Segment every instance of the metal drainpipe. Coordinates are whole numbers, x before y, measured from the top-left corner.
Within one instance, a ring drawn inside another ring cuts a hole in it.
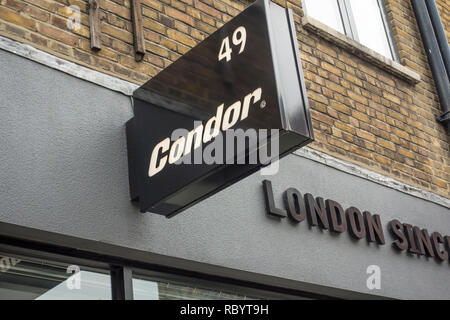
[[[428,59],[438,94],[443,114],[436,119],[445,126],[447,133],[450,131],[450,113],[449,109],[450,103],[450,84],[440,52],[439,47],[427,9],[427,7],[424,0],[411,0],[413,8],[418,24],[424,46]]]
[[[450,48],[448,44],[447,37],[436,5],[435,0],[427,0],[425,2],[427,6],[428,11],[438,43],[443,61],[445,66],[448,77],[450,77]]]

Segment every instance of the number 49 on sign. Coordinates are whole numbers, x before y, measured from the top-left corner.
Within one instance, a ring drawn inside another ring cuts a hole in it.
[[[234,31],[234,32],[232,36],[232,42],[234,46],[240,46],[238,54],[240,54],[244,51],[246,42],[246,31],[245,27],[241,26]],[[232,49],[230,46],[229,38],[227,35],[227,37],[223,39],[219,52],[218,57],[219,62],[225,58],[228,63],[231,59]]]

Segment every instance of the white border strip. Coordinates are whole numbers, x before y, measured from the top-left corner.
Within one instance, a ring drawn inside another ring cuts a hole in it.
[[[93,83],[114,91],[122,93],[130,97],[135,89],[136,90],[139,86],[130,82],[93,70],[57,57],[35,48],[29,45],[25,44],[0,36],[0,49],[10,52],[34,61],[52,68],[66,73],[76,77]]]
[[[120,92],[128,96],[132,95],[133,91],[137,89],[138,85],[82,66],[54,56],[28,45],[0,36],[0,49],[5,50],[55,69],[64,72],[73,76],[96,84],[111,90]],[[438,195],[404,183],[388,177],[363,168],[351,163],[343,161],[316,150],[305,147],[293,153],[299,156],[312,160],[336,169],[382,185],[413,196],[450,208],[450,199],[445,198]]]
[[[382,185],[410,195],[435,203],[450,209],[450,199],[445,198],[431,192],[423,190],[414,186],[409,185],[391,178],[377,173],[348,162],[335,158],[324,153],[307,147],[304,147],[294,152],[295,155],[312,160],[339,170]]]

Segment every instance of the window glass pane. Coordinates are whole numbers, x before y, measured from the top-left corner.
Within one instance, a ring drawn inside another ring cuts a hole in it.
[[[317,20],[342,33],[345,33],[344,30],[343,24],[338,5],[337,0],[305,0],[307,15]]]
[[[75,300],[79,299],[86,300],[111,300],[111,290],[110,277],[108,273],[77,266],[28,258],[16,257],[10,255],[0,254],[0,300]]]
[[[244,300],[293,299],[300,300],[309,298],[286,294],[234,285],[175,275],[163,273],[154,273],[141,270],[140,272],[135,270],[133,273],[133,294],[135,300]]]
[[[391,59],[393,59],[383,21],[382,14],[378,5],[378,0],[350,0],[351,7],[356,26],[356,30],[359,38],[359,42],[373,50]]]
[[[185,284],[167,281],[151,280],[146,280],[137,278],[133,278],[133,294],[135,300],[249,300],[247,299],[254,300],[262,299],[261,297],[251,296],[237,292],[209,289],[190,284]]]

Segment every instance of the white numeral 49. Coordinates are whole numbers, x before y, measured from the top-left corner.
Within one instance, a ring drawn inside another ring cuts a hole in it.
[[[234,31],[234,32],[232,36],[232,42],[234,46],[236,46],[240,45],[239,51],[238,54],[242,53],[244,51],[246,42],[246,31],[245,27],[241,26]],[[231,60],[231,57],[232,49],[229,42],[229,37],[227,37],[223,39],[219,52],[218,58],[219,62],[225,58],[227,62]]]

